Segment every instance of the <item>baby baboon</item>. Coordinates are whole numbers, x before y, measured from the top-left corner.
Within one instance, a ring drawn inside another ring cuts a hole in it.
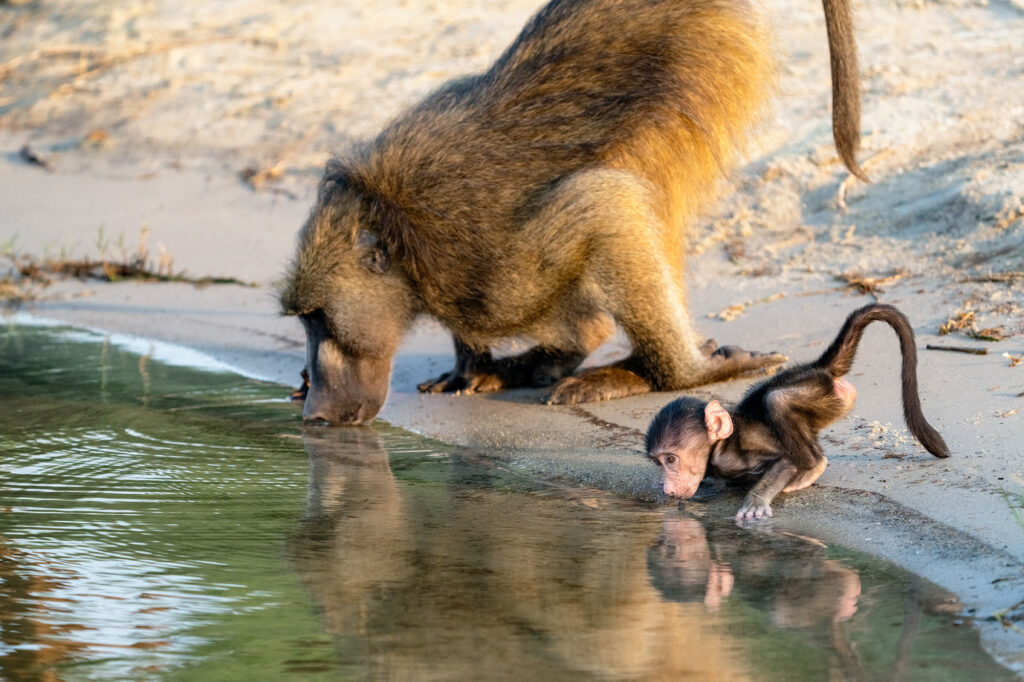
[[[759,478],[736,515],[738,521],[772,516],[771,501],[781,492],[797,491],[811,485],[824,471],[828,462],[817,439],[820,431],[852,411],[857,395],[855,387],[842,377],[849,373],[865,327],[876,320],[889,324],[899,337],[902,360],[901,379],[904,417],[910,431],[934,457],[948,458],[949,450],[939,433],[929,424],[922,413],[917,383],[917,358],[914,333],[907,318],[894,306],[872,303],[851,313],[833,342],[817,360],[787,369],[753,386],[734,408],[726,409],[716,400],[706,402],[683,396],[666,405],[653,419],[646,437],[647,456],[662,469],[664,493],[684,498],[691,497],[706,474],[730,478]]]
[[[300,316],[307,333],[305,419],[333,423],[359,423],[373,418],[386,398],[392,357],[403,332],[418,314],[431,314],[454,333],[456,368],[419,388],[428,392],[553,385],[548,403],[574,403],[698,385],[784,361],[784,356],[705,344],[688,314],[684,284],[684,227],[705,206],[764,104],[774,76],[764,21],[747,0],[551,0],[487,72],[451,82],[394,121],[372,142],[327,166],[313,212],[300,233],[297,253],[280,297],[285,314]],[[857,68],[847,0],[824,0],[833,68],[834,130],[841,158],[859,176],[854,155],[859,141]],[[571,376],[584,358],[610,335],[615,321],[624,329],[634,348],[629,359]],[[493,360],[490,344],[509,337],[530,338],[537,346],[517,358]]]

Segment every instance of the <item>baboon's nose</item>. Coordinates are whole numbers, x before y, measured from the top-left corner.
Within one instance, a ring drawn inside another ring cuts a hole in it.
[[[306,425],[317,426],[348,426],[364,424],[372,420],[372,415],[368,416],[365,408],[360,406],[343,411],[337,414],[329,414],[321,410],[312,410],[303,416],[303,421]]]
[[[312,426],[330,426],[330,421],[324,417],[319,415],[314,415],[312,416],[304,416],[303,419],[304,424]]]

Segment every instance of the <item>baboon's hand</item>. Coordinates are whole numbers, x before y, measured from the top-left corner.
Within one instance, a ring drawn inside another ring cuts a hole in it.
[[[735,515],[735,520],[738,522],[758,520],[764,518],[769,518],[773,516],[772,508],[768,502],[762,498],[749,494],[744,503]]]
[[[297,403],[304,403],[309,390],[309,377],[306,369],[304,368],[301,372],[302,384],[299,388],[292,392],[290,396],[291,401]]]
[[[462,370],[452,370],[441,375],[436,379],[429,380],[419,384],[417,388],[420,392],[427,393],[456,392],[473,393],[491,392],[499,390],[504,387],[501,378],[495,374],[469,369]]]

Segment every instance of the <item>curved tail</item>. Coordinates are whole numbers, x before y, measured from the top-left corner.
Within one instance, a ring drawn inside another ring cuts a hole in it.
[[[869,182],[867,175],[858,164],[856,156],[860,143],[860,89],[857,48],[853,31],[853,22],[849,0],[822,0],[829,45],[833,99],[833,134],[837,150],[843,163],[852,174],[863,181]]]
[[[949,457],[948,448],[940,435],[927,421],[922,412],[919,398],[916,373],[917,359],[914,334],[907,318],[895,307],[883,304],[872,304],[863,307],[850,314],[836,338],[815,364],[827,370],[835,377],[845,376],[850,370],[865,327],[873,321],[883,321],[890,325],[899,337],[902,360],[902,385],[904,417],[909,430],[930,453],[937,457]]]

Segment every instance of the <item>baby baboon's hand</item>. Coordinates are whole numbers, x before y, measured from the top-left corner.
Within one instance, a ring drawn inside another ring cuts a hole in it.
[[[769,518],[773,516],[773,512],[769,502],[760,496],[749,493],[744,503],[735,515],[735,520],[738,522],[758,520],[764,518]]]

